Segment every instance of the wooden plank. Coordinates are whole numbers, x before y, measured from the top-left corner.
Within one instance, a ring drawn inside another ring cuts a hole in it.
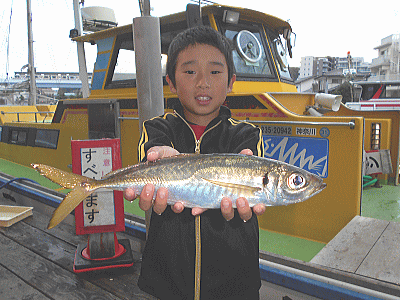
[[[120,299],[85,280],[81,280],[78,276],[66,270],[52,262],[38,255],[32,251],[24,247],[0,233],[0,259],[1,265],[23,280],[42,293],[50,296],[56,299],[64,299],[68,300],[73,299]]]
[[[17,300],[22,299],[39,300],[52,299],[47,297],[43,294],[26,283],[11,272],[6,269],[0,265],[0,299]]]
[[[387,228],[372,249],[357,271],[357,274],[400,285],[400,280],[400,223],[395,222],[391,222]]]
[[[388,225],[388,221],[379,220],[375,219],[358,216],[356,216],[337,235],[310,261],[313,263],[332,268],[353,273],[355,273],[371,249]]]
[[[45,258],[53,262],[67,270],[72,270],[73,263],[75,254],[76,246],[66,242],[43,231],[24,222],[20,222],[10,227],[1,229],[0,232],[7,237],[24,247]]]
[[[46,229],[46,222],[42,222],[48,217],[38,212],[34,212],[33,216],[8,228],[4,228],[0,229],[0,233],[33,252],[42,257],[53,262],[67,271],[72,272],[73,264],[77,243],[86,243],[86,236],[76,236],[73,227],[67,224],[60,224],[56,227],[50,230]],[[137,283],[140,270],[140,254],[133,252],[135,261],[134,266],[128,269],[120,269],[110,270],[106,272],[92,272],[75,275],[78,279],[89,282],[123,299],[156,299],[151,296],[143,292],[138,288]],[[127,235],[120,234],[123,238],[127,238]]]
[[[54,228],[49,230],[47,229],[47,225],[49,221],[49,216],[35,210],[35,207],[33,213],[34,214],[33,218],[27,218],[23,223],[29,224],[29,225],[38,229],[50,235],[66,242],[76,247],[79,243],[83,243],[87,242],[87,237],[83,235],[76,235],[75,231],[75,227],[68,224],[62,222]]]

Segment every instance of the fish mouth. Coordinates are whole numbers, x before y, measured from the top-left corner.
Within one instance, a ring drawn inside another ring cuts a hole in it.
[[[327,184],[323,182],[322,182],[318,189],[314,191],[315,192],[311,194],[308,198],[308,199],[314,196],[319,193],[327,187]]]

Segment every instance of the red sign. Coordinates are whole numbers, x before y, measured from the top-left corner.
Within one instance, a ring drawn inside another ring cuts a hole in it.
[[[116,232],[125,230],[123,192],[104,189],[99,189],[86,198],[75,210],[76,235],[108,232]],[[94,179],[100,179],[105,175],[110,172],[121,168],[120,149],[120,139],[102,139],[100,140],[79,140],[71,141],[72,163],[72,170],[75,174],[79,174]]]

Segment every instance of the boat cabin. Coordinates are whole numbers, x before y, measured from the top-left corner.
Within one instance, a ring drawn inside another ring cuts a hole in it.
[[[251,10],[218,5],[205,6],[201,8],[201,22],[196,18],[198,6],[189,4],[187,11],[165,16],[160,18],[161,53],[164,70],[169,44],[176,35],[193,25],[193,19],[197,20],[195,25],[200,23],[213,27],[232,40],[235,49],[233,53],[237,79],[233,93],[276,91],[296,92],[296,89],[290,75],[287,59],[287,55],[291,55],[292,47],[291,42],[292,30],[288,22],[266,14]],[[127,25],[74,38],[73,40],[79,42],[86,42],[97,45],[97,58],[93,73],[93,78],[90,98],[108,98],[112,97],[131,98],[135,96],[135,90],[126,90],[136,88],[136,72],[132,25]],[[166,97],[170,97],[169,88],[164,91]],[[124,92],[116,90],[125,89]]]

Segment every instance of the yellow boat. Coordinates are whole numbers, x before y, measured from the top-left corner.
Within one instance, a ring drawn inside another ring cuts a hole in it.
[[[306,202],[286,207],[271,207],[260,219],[260,228],[327,244],[355,216],[360,215],[362,187],[363,151],[371,149],[371,145],[375,145],[377,137],[372,135],[371,126],[379,125],[380,134],[378,140],[380,149],[391,149],[393,170],[392,174],[382,175],[382,179],[397,183],[399,152],[399,115],[395,112],[365,112],[349,110],[338,102],[337,98],[321,95],[298,93],[289,72],[287,56],[292,50],[292,29],[289,23],[271,15],[253,10],[222,5],[209,5],[201,8],[202,23],[211,26],[234,41],[237,47],[234,53],[237,78],[232,92],[228,95],[225,105],[231,108],[234,118],[252,122],[263,129],[266,156],[284,161],[302,167],[323,177],[328,186],[324,191]],[[137,162],[137,147],[139,136],[139,125],[136,80],[135,74],[123,71],[118,59],[134,54],[132,24],[75,37],[73,41],[97,44],[97,59],[94,67],[90,96],[86,98],[61,100],[54,106],[0,107],[0,158],[28,166],[33,162],[51,165],[63,170],[71,171],[71,140],[120,138],[122,166],[127,166]],[[161,51],[165,57],[171,37],[187,28],[191,12],[187,11],[160,17]],[[170,111],[177,98],[169,89],[164,80],[163,94],[165,111]],[[255,49],[255,55],[243,50],[250,42]],[[235,21],[226,16],[235,16]]]

